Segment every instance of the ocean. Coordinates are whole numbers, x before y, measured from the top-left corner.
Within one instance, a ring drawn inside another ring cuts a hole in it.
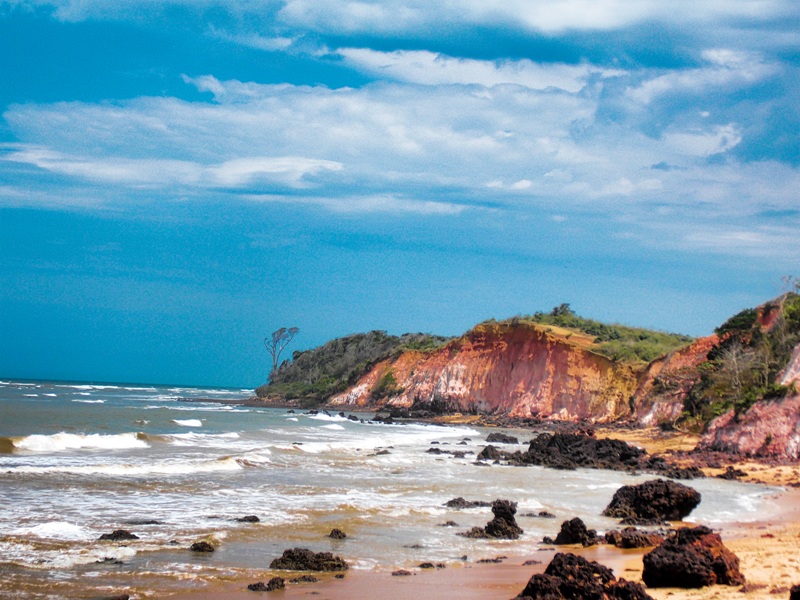
[[[450,563],[496,556],[534,556],[544,535],[555,536],[562,521],[577,516],[601,533],[618,525],[600,514],[620,485],[644,482],[654,476],[595,470],[560,471],[537,467],[479,466],[473,464],[491,430],[469,426],[444,426],[412,423],[388,425],[369,421],[374,413],[338,415],[241,406],[225,402],[248,397],[253,390],[0,381],[0,598],[84,598],[125,591],[135,598],[161,598],[193,590],[202,590],[218,581],[265,578],[270,562],[286,549],[299,546],[340,555],[355,569],[387,571],[415,566],[425,561]],[[778,489],[715,479],[688,481],[704,498],[688,520],[716,527],[767,518],[772,509],[768,500]],[[458,496],[473,500],[509,499],[518,503],[518,522],[526,533],[517,541],[475,540],[456,535],[491,520],[490,508],[454,510],[443,503]],[[121,542],[100,541],[101,535],[125,528],[140,539]],[[211,554],[190,552],[190,544],[205,539],[218,548]],[[502,429],[527,443],[536,432]],[[427,452],[430,448],[467,453],[463,458]],[[347,532],[344,541],[326,537],[333,527]],[[556,514],[556,520],[523,515],[544,510]],[[246,516],[258,516],[258,522],[241,521]]]

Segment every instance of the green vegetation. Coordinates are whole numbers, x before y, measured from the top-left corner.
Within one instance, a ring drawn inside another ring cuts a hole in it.
[[[427,334],[405,334],[401,336],[388,335],[385,331],[373,331],[363,334],[357,334],[335,339],[315,349],[293,353],[291,362],[285,361],[272,376],[270,383],[259,387],[255,393],[260,397],[275,395],[288,400],[300,399],[310,406],[320,403],[333,395],[344,391],[380,361],[397,356],[407,350],[430,351],[446,343],[449,338]],[[392,373],[388,371],[376,387],[378,393],[389,395],[399,389]]]
[[[699,427],[713,418],[726,412],[732,408],[738,413],[744,412],[757,401],[778,399],[796,390],[789,386],[783,386],[776,383],[778,374],[788,363],[793,349],[800,341],[800,294],[788,293],[758,309],[747,309],[730,318],[726,323],[715,330],[722,340],[708,355],[708,360],[700,366],[701,378],[690,392],[684,404],[685,410],[682,420],[688,424],[694,424]]]
[[[615,324],[608,324],[578,316],[570,309],[569,304],[561,304],[548,313],[538,312],[532,315],[519,317],[520,320],[559,327],[583,333],[593,337],[595,346],[591,349],[611,359],[626,362],[649,362],[693,341],[689,336]]]
[[[376,383],[371,393],[373,399],[377,400],[396,395],[402,393],[404,390],[398,383],[392,369],[387,369],[381,376]]]

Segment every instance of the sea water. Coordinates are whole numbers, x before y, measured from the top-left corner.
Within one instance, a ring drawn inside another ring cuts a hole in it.
[[[543,536],[555,536],[562,521],[577,516],[601,532],[616,527],[615,521],[599,515],[621,485],[639,483],[653,476],[587,469],[564,471],[536,467],[476,466],[474,457],[486,444],[487,430],[478,427],[407,424],[389,425],[370,421],[372,414],[355,414],[356,420],[333,414],[248,407],[228,403],[251,395],[251,390],[1,381],[0,386],[0,597],[84,597],[121,590],[133,591],[137,597],[160,597],[186,589],[202,589],[214,580],[252,577],[256,581],[284,549],[298,547],[335,552],[357,569],[390,570],[430,562],[473,560],[499,555],[534,555]],[[716,527],[765,518],[774,489],[712,479],[690,481],[704,498],[689,520]],[[491,519],[490,508],[452,510],[443,503],[458,496],[473,500],[509,499],[518,503],[518,522],[526,533],[517,541],[475,540],[456,535]],[[128,529],[140,539],[122,542],[99,541],[99,536],[117,529]],[[218,548],[213,554],[203,555],[187,550],[192,543],[205,538]],[[430,448],[467,453],[463,458],[427,452]],[[333,527],[347,532],[345,541],[326,537]],[[556,520],[522,515],[544,510],[557,515]],[[527,442],[536,432],[504,430]],[[259,517],[258,523],[236,520],[251,515]],[[524,446],[500,445],[511,451]],[[459,526],[442,526],[452,520]]]

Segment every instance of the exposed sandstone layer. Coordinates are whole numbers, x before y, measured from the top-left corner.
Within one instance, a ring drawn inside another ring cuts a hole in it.
[[[570,420],[589,419],[604,423],[632,416],[632,399],[639,383],[641,372],[632,366],[617,363],[605,357],[570,343],[568,339],[548,332],[546,327],[528,323],[483,323],[464,336],[429,354],[406,352],[397,359],[378,364],[349,391],[330,398],[331,405],[382,406],[431,410],[435,412],[453,412],[509,415],[513,417],[537,417]],[[384,399],[376,399],[374,392],[390,374],[396,383],[395,393]]]

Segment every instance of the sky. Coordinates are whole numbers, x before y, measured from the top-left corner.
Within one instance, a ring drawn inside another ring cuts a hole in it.
[[[287,352],[314,347],[334,337],[373,329],[458,335],[482,320],[544,311],[565,302],[584,317],[702,336],[729,316],[782,293],[781,277],[800,274],[800,9],[795,0],[460,0],[0,0],[0,377],[253,387],[266,381],[270,364],[262,339],[280,326],[300,327]]]

